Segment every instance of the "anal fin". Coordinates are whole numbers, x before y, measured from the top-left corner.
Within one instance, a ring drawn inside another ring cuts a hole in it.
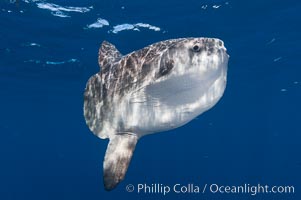
[[[126,173],[134,151],[138,138],[136,135],[129,133],[124,133],[116,135],[114,137],[110,138],[110,139],[106,152],[103,165],[104,171],[104,185],[106,190],[111,190],[115,188],[119,182],[121,182],[124,178]]]

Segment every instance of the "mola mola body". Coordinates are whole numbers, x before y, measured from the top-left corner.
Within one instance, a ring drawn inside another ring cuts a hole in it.
[[[84,95],[84,115],[88,126],[93,133],[101,138],[110,140],[107,149],[104,161],[104,185],[107,190],[113,189],[124,178],[137,142],[144,135],[170,130],[182,126],[215,105],[222,96],[226,86],[228,58],[224,44],[221,40],[213,38],[182,38],[158,42],[139,50],[123,56],[114,45],[104,41],[100,47],[98,60],[101,68],[100,72],[92,76],[87,83]]]

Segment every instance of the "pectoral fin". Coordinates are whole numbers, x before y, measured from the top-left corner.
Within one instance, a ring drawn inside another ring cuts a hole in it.
[[[106,190],[111,190],[115,188],[119,182],[121,182],[124,178],[134,151],[138,138],[136,135],[128,133],[124,133],[116,135],[114,137],[110,138],[110,141],[107,148],[104,160],[103,169],[104,167],[104,185]]]

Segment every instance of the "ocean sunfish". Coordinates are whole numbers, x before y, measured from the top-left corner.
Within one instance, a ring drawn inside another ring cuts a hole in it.
[[[84,114],[87,125],[94,134],[103,139],[109,138],[109,142],[106,152],[103,165],[104,186],[106,190],[111,190],[116,187],[118,183],[124,179],[129,164],[138,139],[145,135],[170,130],[184,125],[202,113],[213,107],[223,95],[226,86],[228,57],[222,40],[212,38],[179,38],[158,42],[123,56],[111,43],[104,41],[99,50],[98,60],[101,70],[88,80],[84,94]]]

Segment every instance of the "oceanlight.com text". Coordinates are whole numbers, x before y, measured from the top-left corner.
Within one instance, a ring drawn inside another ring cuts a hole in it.
[[[291,185],[273,185],[275,186],[264,184],[247,184],[247,183],[239,185],[226,185],[211,183],[213,184],[198,184],[192,183],[182,184],[178,183],[171,185],[159,183],[154,183],[150,184],[144,183],[139,183],[135,185],[129,183],[126,187],[126,192],[132,192],[140,194],[156,194],[167,195],[171,193],[178,194],[204,194],[208,193],[213,194],[248,194],[254,196],[260,194],[295,194],[295,187]]]

